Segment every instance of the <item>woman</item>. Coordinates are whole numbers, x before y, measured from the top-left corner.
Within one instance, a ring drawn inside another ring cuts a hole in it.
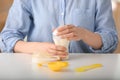
[[[26,53],[41,52],[48,53],[52,55],[64,56],[67,54],[66,49],[65,47],[61,46],[55,45],[52,38],[52,34],[53,28],[58,30],[58,34],[57,35],[63,38],[70,40],[69,51],[71,53],[108,53],[113,52],[116,48],[118,41],[117,35],[112,15],[111,1],[109,0],[14,0],[14,2],[10,10],[6,24],[1,34],[1,42],[0,40],[1,48],[2,52],[14,52],[18,53],[18,52],[22,53]],[[27,37],[27,42],[23,41],[25,37],[26,35]]]

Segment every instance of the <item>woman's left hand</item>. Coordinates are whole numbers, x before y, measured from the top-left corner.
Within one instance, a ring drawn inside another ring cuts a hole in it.
[[[58,33],[58,37],[59,35],[60,37],[65,39],[78,41],[82,40],[83,41],[90,46],[95,49],[101,49],[102,45],[103,45],[101,36],[97,33],[95,33],[86,29],[81,27],[77,27],[73,25],[64,25],[66,26],[62,26],[57,28]]]
[[[64,39],[64,38],[70,40],[76,40],[77,41],[82,40],[85,35],[85,29],[78,27],[77,27],[73,25],[64,25],[66,26],[62,26],[57,29],[58,30],[58,34],[57,35]]]

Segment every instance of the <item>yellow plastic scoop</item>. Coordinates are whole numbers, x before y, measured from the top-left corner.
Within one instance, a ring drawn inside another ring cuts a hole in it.
[[[38,66],[45,66],[49,68],[51,70],[56,72],[60,71],[68,66],[68,62],[58,61],[53,61],[55,62],[50,62],[47,64],[38,64]]]
[[[76,72],[84,72],[92,69],[99,68],[103,66],[102,64],[94,64],[87,66],[83,66],[75,69]]]
[[[60,71],[64,68],[68,66],[68,62],[56,61],[57,62],[52,62],[48,63],[48,67],[53,71],[58,72],[56,71]]]

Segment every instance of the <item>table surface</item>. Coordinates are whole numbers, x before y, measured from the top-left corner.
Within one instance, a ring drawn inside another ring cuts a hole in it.
[[[49,69],[45,66],[43,67],[39,67],[32,63],[32,56],[29,54],[7,54],[3,53],[5,54],[0,54],[0,80],[2,79],[2,80],[6,79],[11,80],[21,80],[25,79],[34,80],[78,80],[76,79],[83,80],[120,80],[120,75],[119,77],[120,71],[120,55],[118,54],[70,54],[70,57],[68,61],[69,62],[69,66],[68,69],[64,70],[61,72],[54,72]],[[103,67],[101,68],[94,69],[84,72],[75,72],[74,69],[78,67],[88,65],[94,64],[97,63],[103,64]]]

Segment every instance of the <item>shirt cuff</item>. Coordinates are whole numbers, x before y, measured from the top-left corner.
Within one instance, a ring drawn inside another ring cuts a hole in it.
[[[117,38],[115,36],[117,35],[114,35],[114,39],[113,36],[108,32],[102,33],[94,32],[100,35],[101,36],[103,45],[101,49],[97,50],[96,50],[91,47],[89,47],[92,52],[97,53],[113,53],[117,46]]]
[[[8,42],[7,45],[8,46],[4,46],[7,44],[3,41],[2,40],[1,51],[3,53],[14,53],[14,51],[13,50],[15,45],[17,41],[21,40],[23,39],[19,38],[15,37],[17,38],[9,39],[11,40],[6,42]]]

